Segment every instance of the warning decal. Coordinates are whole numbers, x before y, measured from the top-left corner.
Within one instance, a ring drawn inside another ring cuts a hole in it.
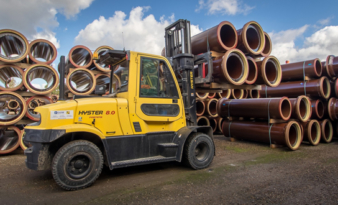
[[[60,111],[51,111],[50,119],[52,120],[61,119],[73,119],[73,110],[62,110]]]

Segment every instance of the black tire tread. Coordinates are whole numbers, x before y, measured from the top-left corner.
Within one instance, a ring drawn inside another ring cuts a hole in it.
[[[55,181],[60,187],[68,191],[71,191],[86,188],[90,186],[94,183],[101,173],[103,166],[103,156],[101,150],[93,143],[89,141],[85,140],[76,140],[68,143],[63,146],[58,150],[53,159],[52,164],[52,174]],[[89,146],[94,149],[99,153],[100,163],[99,161],[100,166],[93,180],[89,183],[83,186],[75,187],[77,188],[66,186],[64,185],[59,178],[59,177],[54,170],[57,170],[57,160],[59,160],[62,155],[70,149],[77,146],[82,146],[84,145]]]
[[[203,133],[197,132],[196,133],[192,133],[189,137],[185,143],[184,147],[183,158],[183,163],[195,170],[200,169],[204,169],[202,168],[197,167],[190,161],[192,161],[194,156],[191,156],[191,153],[189,151],[191,144],[199,135],[203,134],[209,137],[209,136]],[[215,149],[213,146],[213,151],[214,153]],[[212,160],[211,160],[210,164],[208,166],[211,164]],[[214,154],[213,152],[212,154]],[[206,168],[205,166],[204,168]]]

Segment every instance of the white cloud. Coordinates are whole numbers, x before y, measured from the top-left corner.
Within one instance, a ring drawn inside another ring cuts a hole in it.
[[[77,14],[82,10],[88,8],[90,5],[94,0],[50,0],[50,2],[53,6],[53,7],[57,9],[68,18],[74,17]]]
[[[43,88],[42,85],[38,84],[32,84],[33,87],[39,89]]]
[[[22,0],[7,0],[5,1],[1,1],[0,12],[0,29],[8,28],[16,30],[20,32],[26,36],[30,40],[34,40],[36,36],[39,36],[55,42],[59,45],[54,32],[51,31],[60,25],[57,20],[56,15],[59,12],[66,16],[68,18],[74,17],[82,10],[86,8],[90,5],[93,0],[71,0],[73,1],[65,0],[31,0],[23,2]]]
[[[60,41],[55,37],[55,33],[48,30],[47,30],[40,32],[33,35],[33,38],[36,39],[44,39],[48,40],[52,43],[53,43],[56,48],[58,49],[60,46]]]
[[[164,28],[174,21],[174,14],[166,19],[163,15],[158,22],[152,14],[145,16],[144,13],[149,10],[150,7],[137,7],[130,10],[129,19],[123,11],[115,11],[115,14],[107,19],[102,16],[95,20],[80,31],[78,35],[75,39],[75,43],[85,45],[94,50],[99,46],[106,45],[113,47],[115,49],[123,49],[124,46],[128,50],[132,50],[137,51],[155,54],[159,55],[161,52],[165,44],[164,39]],[[198,26],[192,25],[191,24],[191,28],[192,36],[202,31]],[[123,33],[123,38],[122,39],[122,31]],[[123,44],[123,39],[124,38],[124,45]]]
[[[322,25],[328,25],[333,17],[329,17],[325,19],[324,19],[317,21]]]
[[[315,32],[310,36],[305,38],[302,47],[296,47],[295,42],[296,39],[302,37],[304,33],[309,26],[306,25],[298,29],[289,30],[283,31],[276,33],[269,33],[272,41],[273,46],[272,55],[274,55],[280,60],[281,64],[284,64],[286,60],[290,60],[290,62],[294,62],[311,59],[318,58],[325,61],[327,55],[334,55],[338,53],[338,26],[327,26]]]
[[[223,15],[225,14],[228,15],[235,15],[241,13],[245,15],[251,10],[255,7],[248,6],[247,4],[243,4],[240,0],[207,0],[206,2],[203,0],[199,0],[199,7],[194,11],[198,11],[204,9],[208,9],[208,14],[214,14],[219,13]]]

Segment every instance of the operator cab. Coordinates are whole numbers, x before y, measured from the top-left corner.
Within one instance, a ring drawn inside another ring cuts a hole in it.
[[[128,51],[114,50],[107,50],[103,55],[102,54],[98,60],[98,61],[105,64],[110,65],[110,68],[114,75],[111,75],[109,87],[109,94],[111,95],[115,95],[120,92],[125,92],[128,90],[129,70],[129,62],[128,60],[130,55]]]
[[[178,91],[173,78],[167,65],[166,62],[160,59],[152,58],[141,57],[140,78],[140,84],[139,97],[146,97],[163,98],[161,97],[179,98]],[[108,50],[99,59],[101,63],[110,64],[114,75],[111,75],[111,80],[109,92],[110,95],[115,96],[119,93],[126,92],[128,91],[129,73],[129,60],[130,52],[128,51]]]

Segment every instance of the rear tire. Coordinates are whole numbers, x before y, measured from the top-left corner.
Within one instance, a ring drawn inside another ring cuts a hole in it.
[[[83,140],[77,140],[68,143],[63,146],[58,150],[53,159],[52,166],[52,171],[53,177],[57,184],[62,188],[66,190],[76,190],[85,188],[93,184],[100,174],[102,170],[103,164],[103,156],[101,151],[96,145],[91,142]]]
[[[184,147],[184,161],[185,161],[187,165],[194,169],[203,169],[208,167],[211,163],[213,161],[215,150],[214,144],[212,138],[207,135],[203,133],[193,133],[188,139]]]

